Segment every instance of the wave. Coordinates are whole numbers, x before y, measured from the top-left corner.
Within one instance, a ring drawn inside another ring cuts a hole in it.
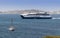
[[[54,19],[60,19],[60,18],[51,18]]]

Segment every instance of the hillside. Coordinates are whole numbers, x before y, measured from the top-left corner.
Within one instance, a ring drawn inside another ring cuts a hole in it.
[[[4,11],[0,11],[0,13],[5,14],[18,14],[29,13],[35,13],[46,12],[50,14],[60,14],[60,11],[45,11],[32,9],[30,10],[18,10],[6,11],[2,12]]]

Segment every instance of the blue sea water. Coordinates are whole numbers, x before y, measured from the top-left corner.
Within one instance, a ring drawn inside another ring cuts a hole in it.
[[[59,20],[60,16],[60,15],[52,15],[52,17],[56,18],[54,19],[22,19],[19,14],[0,14],[0,38],[43,38],[45,36],[60,36],[60,18]],[[11,31],[7,29],[11,26],[11,18],[13,18],[13,26],[15,27],[15,31]]]

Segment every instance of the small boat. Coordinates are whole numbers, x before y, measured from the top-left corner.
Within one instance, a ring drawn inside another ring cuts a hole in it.
[[[11,19],[11,25],[8,29],[8,30],[13,31],[15,31],[15,28],[13,24],[13,19]]]
[[[35,13],[23,14],[19,15],[24,19],[52,19],[52,17],[49,13],[48,15],[46,11],[45,13]]]
[[[8,28],[10,31],[14,31],[15,29],[15,27],[11,26]]]

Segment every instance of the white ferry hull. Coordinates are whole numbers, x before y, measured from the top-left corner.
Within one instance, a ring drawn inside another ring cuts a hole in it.
[[[37,17],[33,16],[32,17],[30,16],[25,16],[21,15],[22,18],[25,19],[51,19],[53,18],[49,16],[47,17],[43,16],[45,17],[39,17],[35,16]]]

